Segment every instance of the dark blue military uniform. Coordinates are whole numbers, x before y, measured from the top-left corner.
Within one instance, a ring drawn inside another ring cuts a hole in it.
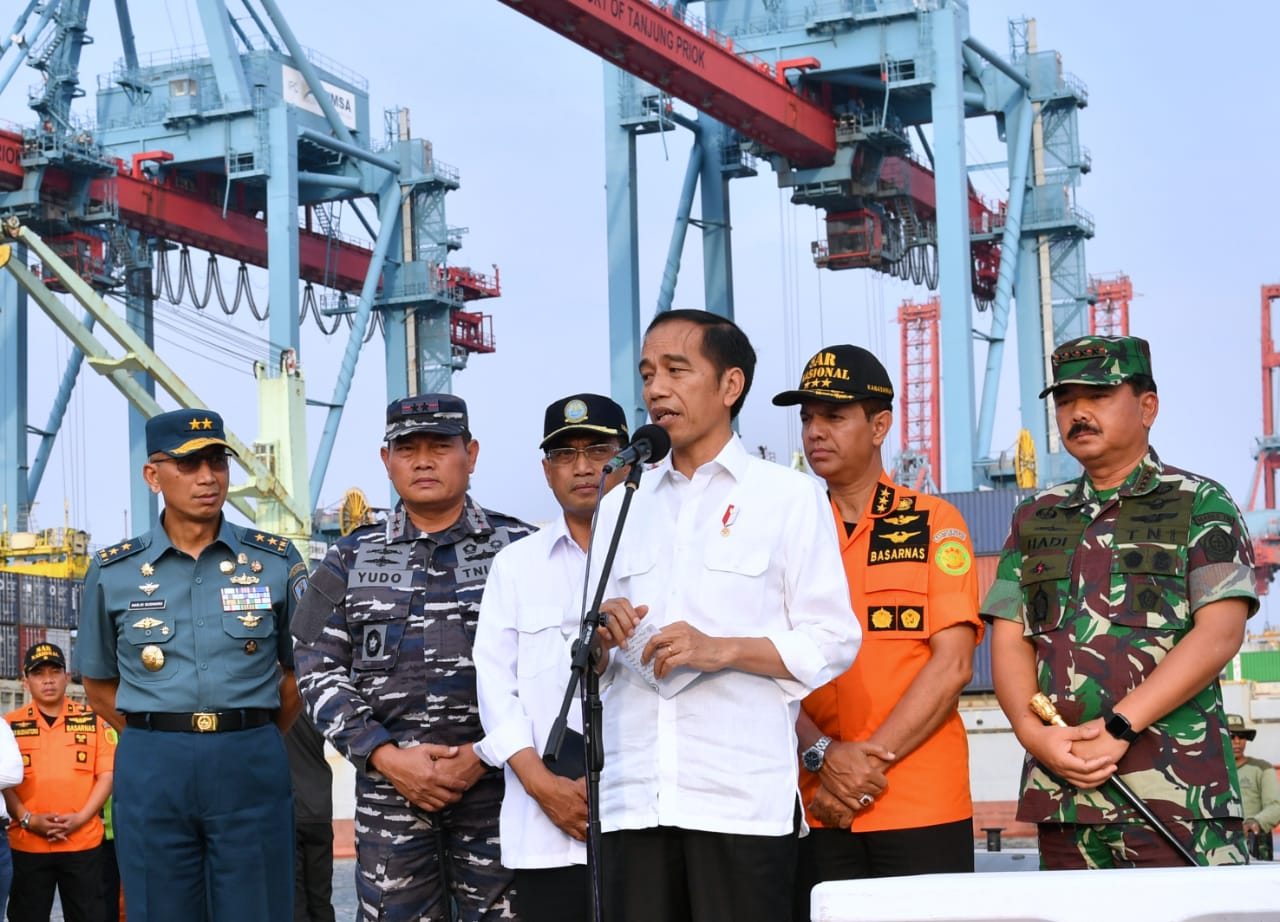
[[[468,495],[460,518],[445,532],[429,534],[417,530],[400,504],[385,525],[363,529],[339,540],[316,570],[293,623],[300,695],[316,726],[357,767],[355,828],[358,857],[357,888],[361,919],[394,922],[448,919],[448,895],[456,899],[462,921],[512,919],[509,896],[510,872],[499,865],[498,818],[503,789],[502,773],[492,769],[455,804],[431,813],[408,802],[385,777],[369,768],[368,757],[385,743],[461,745],[481,740],[472,652],[481,595],[492,559],[501,548],[534,530],[519,520],[480,508]]]
[[[280,668],[293,668],[288,621],[306,586],[306,569],[297,550],[284,538],[224,521],[215,540],[196,559],[172,546],[163,526],[98,552],[86,578],[75,662],[84,677],[119,681],[115,706],[128,720],[117,753],[113,819],[128,916],[132,922],[162,922],[197,917],[207,898],[217,922],[270,922],[292,918],[293,868],[293,816],[289,770],[281,736],[270,719],[279,701]]]

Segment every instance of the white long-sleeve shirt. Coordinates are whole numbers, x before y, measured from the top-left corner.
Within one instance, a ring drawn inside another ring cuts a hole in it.
[[[501,862],[508,868],[550,868],[586,862],[585,846],[558,829],[524,787],[506,760],[523,749],[531,747],[541,756],[564,694],[570,674],[571,646],[578,636],[586,556],[570,537],[562,517],[540,531],[503,549],[494,559],[483,595],[473,650],[476,667],[479,711],[486,737],[475,746],[478,755],[488,764],[505,765],[506,788],[500,815]],[[569,727],[582,732],[581,709],[576,700],[569,711]]]
[[[24,775],[22,757],[11,728],[7,720],[0,719],[0,790],[16,786],[22,782]],[[6,818],[7,812],[4,801],[0,797],[0,819]]]
[[[862,633],[853,614],[829,503],[817,480],[749,455],[736,436],[689,480],[665,462],[646,474],[633,500],[606,595],[650,606],[645,619],[664,625],[683,620],[709,636],[765,637],[773,643],[793,679],[778,679],[731,669],[705,674],[670,698],[663,698],[614,655],[605,676],[603,740],[606,754],[601,782],[603,831],[669,826],[734,834],[783,835],[794,830],[798,768],[795,724],[801,698],[847,669],[856,655]],[[618,488],[602,501],[596,547],[606,548],[624,491]]]

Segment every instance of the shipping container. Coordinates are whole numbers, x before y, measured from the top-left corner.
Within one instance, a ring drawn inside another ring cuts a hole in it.
[[[966,521],[973,543],[975,554],[980,555],[992,554],[1000,551],[1008,535],[1013,512],[1017,505],[1033,491],[1027,490],[982,490],[939,494],[942,498],[956,507]]]
[[[19,628],[15,625],[4,624],[0,626],[0,678],[17,678],[20,674],[20,665],[22,653],[20,647]]]
[[[15,625],[20,621],[19,588],[19,574],[7,571],[0,571],[0,624]]]
[[[22,625],[17,628],[18,635],[19,657],[25,656],[26,651],[36,644],[47,641],[47,628]]]
[[[970,694],[985,694],[993,691],[990,643],[990,629],[988,625],[981,643],[974,651],[972,678],[963,691]],[[999,554],[978,554],[974,561],[978,584],[980,605],[995,579],[999,558]]]
[[[1261,683],[1280,682],[1280,651],[1272,649],[1262,650],[1242,650],[1237,657],[1227,664],[1224,674],[1227,680],[1238,681],[1242,680]]]

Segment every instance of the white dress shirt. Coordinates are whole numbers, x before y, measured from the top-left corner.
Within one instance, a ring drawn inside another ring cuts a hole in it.
[[[21,753],[8,721],[0,717],[0,790],[16,786],[22,782],[24,777],[24,770]],[[7,812],[4,801],[0,797],[0,819],[6,818]]]
[[[491,765],[505,765],[506,788],[500,814],[501,858],[507,868],[547,868],[586,863],[585,846],[558,829],[524,787],[506,760],[523,749],[533,747],[540,757],[561,704],[570,673],[571,648],[579,633],[586,554],[570,537],[562,517],[536,533],[503,549],[494,559],[483,596],[473,650],[476,667],[479,710],[486,737],[474,746],[478,756]],[[569,711],[569,727],[582,732],[581,708],[576,700]]]
[[[749,455],[735,435],[714,459],[696,470],[691,481],[666,462],[646,473],[632,503],[606,595],[650,606],[646,617],[664,625],[683,620],[709,636],[764,637],[772,641],[793,679],[778,679],[731,669],[705,674],[670,698],[662,697],[614,655],[605,676],[603,740],[606,756],[601,780],[603,831],[670,826],[722,833],[778,836],[794,831],[798,768],[795,724],[801,698],[849,668],[862,636],[853,613],[829,502],[816,479]],[[606,548],[624,491],[618,488],[602,502],[595,545]],[[591,564],[597,571],[602,553]]]

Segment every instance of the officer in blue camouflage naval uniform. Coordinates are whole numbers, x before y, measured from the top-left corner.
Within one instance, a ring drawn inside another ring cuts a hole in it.
[[[355,531],[333,546],[317,570],[293,622],[300,692],[315,726],[357,767],[355,831],[358,863],[356,885],[361,919],[401,922],[450,919],[450,896],[465,922],[514,918],[510,908],[510,872],[499,865],[498,821],[503,789],[502,772],[481,763],[472,746],[483,737],[478,711],[472,648],[482,592],[491,562],[501,548],[533,531],[523,521],[480,508],[466,492],[480,446],[470,435],[466,404],[454,395],[436,394],[401,399],[389,404],[382,459],[400,500],[387,522]]]
[[[299,712],[288,620],[306,588],[306,569],[297,550],[283,537],[229,523],[222,513],[229,486],[229,448],[219,415],[203,408],[163,413],[147,421],[145,478],[152,490],[163,495],[165,508],[155,529],[97,552],[87,573],[75,659],[94,710],[121,732],[116,762],[113,816],[117,855],[130,922],[161,922],[197,918],[205,906],[214,922],[275,922],[293,917],[293,812],[289,769],[281,733]]]

